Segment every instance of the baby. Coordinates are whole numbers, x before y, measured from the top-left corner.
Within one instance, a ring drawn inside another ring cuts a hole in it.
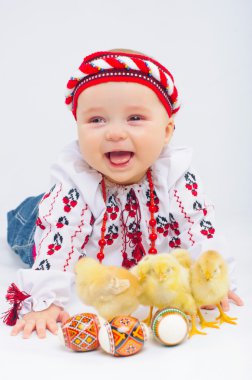
[[[70,299],[74,276],[74,267],[79,258],[87,256],[95,258],[106,265],[115,265],[130,268],[135,265],[146,255],[167,252],[179,247],[188,249],[194,259],[209,248],[219,250],[220,245],[214,222],[214,207],[206,198],[198,175],[191,167],[191,150],[187,148],[175,148],[169,144],[174,131],[174,116],[179,109],[178,93],[171,73],[156,60],[139,52],[121,49],[97,52],[86,57],[77,71],[67,84],[66,103],[76,119],[78,139],[64,148],[51,169],[51,190],[36,197],[29,197],[15,210],[8,212],[8,242],[13,249],[31,269],[19,269],[17,285],[11,283],[6,297],[13,307],[5,313],[4,322],[13,326],[12,336],[23,330],[23,337],[28,338],[35,329],[40,338],[44,338],[47,330],[57,333],[57,322],[65,322],[69,315],[64,308]],[[228,310],[229,299],[240,306],[243,302],[234,292],[235,288],[232,277],[228,298],[222,301],[223,310]],[[233,259],[226,257],[230,265]]]

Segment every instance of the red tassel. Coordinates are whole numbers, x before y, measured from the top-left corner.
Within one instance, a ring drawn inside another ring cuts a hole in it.
[[[135,263],[134,259],[129,260],[128,258],[124,258],[122,263],[122,267],[127,268],[125,269],[129,269],[135,265]]]
[[[6,296],[6,300],[10,302],[9,303],[13,305],[7,312],[1,313],[5,315],[3,317],[2,315],[3,321],[4,323],[10,326],[14,326],[15,325],[18,318],[18,311],[21,310],[23,301],[29,297],[31,296],[25,292],[21,292],[18,288],[13,282],[9,287]]]
[[[146,254],[144,248],[141,242],[141,241],[137,243],[135,248],[132,254],[132,256],[136,261],[136,265]]]

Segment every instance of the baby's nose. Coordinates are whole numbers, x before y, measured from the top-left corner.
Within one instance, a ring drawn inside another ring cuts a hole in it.
[[[107,140],[117,141],[126,139],[127,137],[127,133],[125,129],[122,125],[118,124],[116,124],[108,126],[106,133],[106,136],[105,136]]]

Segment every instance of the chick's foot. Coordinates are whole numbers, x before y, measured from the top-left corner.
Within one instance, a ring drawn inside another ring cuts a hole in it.
[[[219,327],[215,321],[209,322],[205,320],[200,310],[198,308],[198,315],[200,320],[200,324],[202,328],[210,327],[211,328],[215,328],[219,329]]]
[[[151,305],[148,317],[141,322],[143,322],[148,326],[152,325],[151,324],[152,318],[153,307]]]
[[[201,331],[197,329],[196,322],[196,316],[194,315],[192,316],[191,317],[191,328],[189,334],[189,338],[190,338],[194,335],[207,335],[206,333]]]
[[[224,322],[235,325],[238,324],[234,321],[238,319],[234,317],[230,317],[225,313],[224,312],[220,304],[217,304],[217,306],[219,310],[220,313],[219,316],[215,319],[220,321],[220,324],[224,323]]]

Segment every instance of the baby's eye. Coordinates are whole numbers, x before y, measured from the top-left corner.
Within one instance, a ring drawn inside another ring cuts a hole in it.
[[[98,123],[102,122],[103,118],[101,117],[95,117],[91,119],[88,121],[91,123]]]
[[[130,120],[134,121],[138,121],[143,119],[144,118],[140,115],[132,115],[131,117],[130,115]]]

